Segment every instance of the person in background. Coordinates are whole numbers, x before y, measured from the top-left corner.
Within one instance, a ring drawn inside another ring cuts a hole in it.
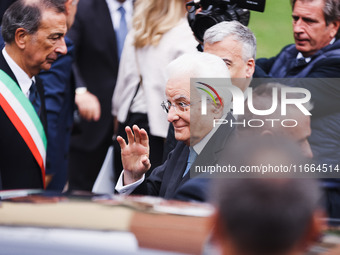
[[[237,21],[223,21],[207,29],[204,35],[204,52],[210,53],[222,58],[227,66],[231,76],[233,85],[237,86],[244,92],[249,86],[255,70],[256,48],[256,40],[255,36],[251,30]]]
[[[37,74],[42,70],[48,70],[59,55],[67,53],[64,37],[67,30],[64,0],[18,0],[7,9],[2,20],[2,35],[6,44],[0,55],[1,82],[0,99],[0,130],[1,134],[0,143],[1,158],[0,163],[0,172],[2,183],[2,189],[16,189],[45,188],[46,146],[46,114],[43,85]]]
[[[76,89],[75,101],[80,117],[79,121],[73,126],[77,128],[77,132],[71,137],[69,165],[69,189],[91,191],[96,178],[100,170],[106,155],[108,148],[112,143],[113,129],[113,117],[111,113],[111,107],[112,97],[117,78],[119,61],[124,42],[129,26],[133,10],[133,0],[81,0],[78,5],[78,9],[74,24],[68,33],[68,37],[73,41],[75,48],[75,63],[73,67]]]
[[[166,1],[150,0],[137,0],[135,4],[135,9],[132,30],[128,35],[125,43],[119,68],[118,78],[112,101],[112,114],[117,118],[116,129],[116,133],[126,139],[125,131],[125,127],[137,124],[140,128],[144,128],[149,135],[151,170],[158,166],[162,163],[163,147],[169,124],[159,105],[157,98],[163,98],[166,82],[165,67],[173,60],[183,54],[196,51],[196,42],[187,21],[185,17],[186,10],[183,0],[170,0]],[[115,142],[115,174],[117,180],[122,168],[122,164],[120,160],[120,148],[118,142]]]
[[[71,132],[73,123],[74,101],[74,91],[75,89],[72,77],[72,66],[74,58],[74,46],[71,40],[66,35],[65,40],[67,48],[67,54],[59,57],[52,65],[50,70],[41,72],[39,75],[43,82],[45,94],[45,100],[47,115],[48,128],[47,137],[47,162],[46,173],[48,177],[47,189],[62,191],[67,181],[68,175],[68,156]],[[79,0],[64,0],[67,20],[66,21],[68,30],[70,29],[74,21]]]
[[[250,178],[224,178],[214,179],[210,195],[211,201],[216,208],[216,212],[211,218],[213,229],[212,239],[223,255],[289,255],[293,254],[300,255],[305,254],[308,248],[318,241],[324,227],[324,212],[321,206],[321,192],[315,179],[304,179],[291,177],[279,178],[274,174],[268,178],[261,176],[250,176]],[[243,166],[259,166],[263,164],[270,164],[274,166],[296,164],[308,162],[304,158],[296,144],[289,144],[285,138],[261,137],[253,137],[252,144],[248,139],[233,147],[231,164],[238,167]]]

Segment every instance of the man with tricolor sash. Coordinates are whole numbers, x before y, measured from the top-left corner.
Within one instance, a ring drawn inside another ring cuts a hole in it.
[[[2,23],[2,33],[5,43],[5,47],[0,54],[0,156],[1,189],[36,189],[45,188],[46,147],[47,143],[45,131],[47,123],[43,89],[41,81],[36,75],[42,70],[48,70],[60,54],[66,54],[67,50],[64,39],[66,31],[66,21],[64,1],[60,0],[18,0],[8,8],[4,15]]]

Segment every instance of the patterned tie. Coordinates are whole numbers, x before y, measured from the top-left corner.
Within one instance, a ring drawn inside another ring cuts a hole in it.
[[[128,31],[125,16],[126,11],[125,10],[121,5],[118,9],[121,15],[120,22],[118,30],[116,30],[117,41],[118,51],[119,58],[120,58],[123,48],[125,39]]]
[[[30,91],[29,98],[29,99],[38,115],[39,117],[40,115],[40,109],[41,103],[39,94],[37,90],[37,87],[34,81],[32,81],[32,84],[29,91]]]
[[[195,160],[197,156],[197,154],[192,147],[189,147],[190,152],[188,158],[187,162],[187,166],[184,173],[182,177],[184,177],[189,171],[191,166]]]

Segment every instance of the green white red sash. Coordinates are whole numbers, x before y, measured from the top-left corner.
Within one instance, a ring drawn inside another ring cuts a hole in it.
[[[28,99],[22,92],[17,84],[4,72],[0,69],[0,105],[12,123],[20,134],[31,151],[41,169],[44,188],[45,188],[45,177],[46,155],[46,149],[47,141],[43,126],[33,106]]]

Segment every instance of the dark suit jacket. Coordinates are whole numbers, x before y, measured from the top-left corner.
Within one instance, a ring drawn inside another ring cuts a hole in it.
[[[44,86],[48,125],[48,137],[47,160],[46,173],[54,176],[53,179],[46,189],[62,191],[67,181],[68,156],[71,132],[73,122],[74,100],[74,84],[71,79],[72,73],[72,65],[74,57],[74,46],[69,38],[65,37],[65,41],[67,46],[67,55],[60,55],[48,71],[42,71],[39,75],[43,82]]]
[[[182,177],[186,167],[189,153],[189,147],[182,142],[178,142],[174,150],[170,152],[168,158],[164,164],[154,169],[149,177],[140,185],[134,190],[133,194],[139,194],[157,196],[163,197],[169,199],[173,197],[178,187],[182,185],[189,179],[188,173],[184,178]]]
[[[119,59],[117,51],[116,38],[111,18],[107,4],[105,0],[81,0],[78,5],[78,9],[74,24],[68,34],[69,38],[73,41],[76,51],[76,56],[74,68],[76,87],[87,87],[88,91],[97,96],[101,105],[101,119],[97,122],[93,122],[81,121],[79,127],[81,132],[78,136],[73,136],[71,142],[71,147],[84,151],[94,151],[109,139],[111,139],[113,134],[113,118],[111,112],[111,107],[112,97],[118,72]]]
[[[189,147],[182,142],[178,142],[174,150],[169,155],[167,161],[162,165],[154,169],[150,176],[140,185],[135,190],[132,194],[143,194],[163,197],[167,199],[171,199],[175,198],[183,200],[195,200],[202,201],[206,200],[206,192],[208,191],[209,181],[197,181],[195,177],[190,179],[191,175],[187,174],[182,178],[183,174],[186,168],[189,151]],[[198,165],[214,165],[222,157],[224,157],[224,153],[234,131],[234,128],[227,125],[221,125],[213,135],[200,154],[199,154],[191,167],[191,171]],[[194,185],[198,192],[194,193],[188,192],[186,187],[192,187]],[[233,116],[229,113],[226,118],[229,124],[231,119],[235,120]]]
[[[227,125],[221,125],[209,141],[197,159],[196,159],[191,168],[191,178],[182,186],[175,192],[174,198],[178,200],[191,201],[195,201],[204,202],[208,200],[210,192],[210,185],[213,177],[209,174],[194,173],[195,166],[213,166],[221,162],[223,163],[228,162],[227,156],[227,152],[233,142],[234,135],[234,131],[235,127],[231,127]],[[235,122],[235,119],[230,112],[225,119],[231,124],[231,120]]]
[[[4,41],[1,34],[2,29],[0,25],[0,49],[2,50],[5,45]]]
[[[28,147],[1,107],[0,108],[0,156],[0,170],[2,182],[2,186],[1,189],[18,189],[39,188],[43,188],[42,175],[41,170],[39,166]],[[46,114],[44,98],[43,87],[40,79],[36,76],[36,83],[41,101],[41,110],[40,119],[46,131]],[[0,55],[0,69],[7,73],[18,85],[18,83],[14,75],[3,56],[2,52]]]

